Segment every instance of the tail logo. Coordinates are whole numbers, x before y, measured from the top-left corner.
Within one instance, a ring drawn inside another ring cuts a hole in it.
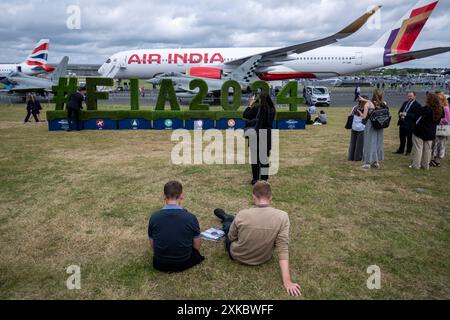
[[[48,56],[49,45],[49,41],[48,40],[44,40],[39,42],[33,50],[30,56],[29,55],[26,61],[26,64],[30,66],[37,66],[44,67],[44,69],[47,64]]]
[[[437,5],[438,1],[435,2],[419,8],[413,9],[411,12],[410,17],[404,20],[400,28],[392,30],[391,34],[385,47],[384,62],[385,66],[410,60],[413,58],[405,58],[397,59],[387,56],[392,53],[401,53],[410,51],[414,43]]]

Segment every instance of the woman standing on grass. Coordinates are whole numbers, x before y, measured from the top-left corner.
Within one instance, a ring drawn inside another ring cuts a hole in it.
[[[371,100],[363,98],[359,99],[364,103],[364,109],[362,112],[357,109],[357,114],[364,119],[365,124],[363,156],[363,169],[380,168],[380,161],[384,160],[384,129],[375,129],[372,124],[369,118],[374,110],[388,107],[384,99],[384,92],[380,89],[376,89]]]
[[[432,150],[432,155],[433,159],[430,164],[430,166],[435,167],[440,167],[440,163],[445,156],[446,150],[446,144],[449,138],[445,136],[437,136],[433,143]],[[445,117],[440,120],[440,125],[450,125],[450,112],[449,103],[446,97],[442,92],[438,92],[437,95],[441,105],[443,108]]]
[[[32,114],[36,122],[39,122],[39,120],[37,116],[36,109],[38,108],[36,105],[36,100],[34,96],[32,94],[28,93],[26,97],[26,106],[27,114],[24,120],[24,124],[25,123],[29,122],[30,117]]]
[[[444,115],[444,111],[437,95],[436,94],[428,93],[426,100],[426,105],[419,110],[417,114],[418,118],[416,122],[416,125],[413,131],[413,162],[410,168],[418,169],[422,168],[426,170],[429,169],[432,152],[432,144],[436,137],[436,129]]]
[[[351,132],[350,147],[349,145],[348,160],[351,161],[361,161],[363,156],[364,140],[364,136],[365,126],[363,123],[363,118],[359,114],[364,112],[364,108],[365,102],[359,100],[359,103],[352,110],[353,119]],[[363,99],[368,100],[368,96],[362,96]],[[360,97],[357,98],[360,99]]]
[[[249,105],[244,112],[243,116],[246,121],[247,134],[249,138],[249,146],[251,151],[252,169],[252,185],[254,185],[260,180],[268,181],[269,177],[269,159],[272,146],[272,125],[276,114],[276,110],[273,101],[267,93],[262,92],[259,97],[254,96],[249,100]]]
[[[37,100],[35,95],[33,93],[32,98],[34,102],[34,108],[33,110],[36,115],[37,119],[38,117],[39,122],[42,122],[40,115],[42,108],[41,104],[40,104],[39,100]]]

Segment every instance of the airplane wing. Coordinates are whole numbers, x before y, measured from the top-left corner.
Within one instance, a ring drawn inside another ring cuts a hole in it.
[[[396,59],[419,59],[439,54],[445,53],[450,51],[450,47],[439,47],[435,48],[427,49],[422,50],[406,52],[406,53],[393,54],[389,54],[388,56]]]
[[[261,64],[267,64],[267,66],[273,65],[274,63],[278,63],[291,60],[287,57],[294,53],[298,54],[316,49],[330,45],[353,34],[364,26],[371,16],[373,16],[382,6],[378,6],[367,12],[340,31],[329,37],[304,43],[260,53],[261,59]],[[249,56],[243,58],[231,61],[225,63],[225,65],[233,66],[235,67],[241,65],[253,56]]]
[[[15,86],[2,90],[2,92],[29,92],[44,91],[46,91],[41,88],[36,88],[20,85],[19,86]]]
[[[354,21],[349,25],[340,31],[333,35],[325,38],[291,46],[281,48],[261,53],[259,53],[263,62],[267,63],[287,61],[289,60],[288,55],[293,54],[298,54],[309,51],[332,44],[353,34],[361,28],[369,19],[373,15],[382,7],[378,6],[367,12]],[[246,57],[224,63],[227,65],[234,66],[240,66],[253,56]]]

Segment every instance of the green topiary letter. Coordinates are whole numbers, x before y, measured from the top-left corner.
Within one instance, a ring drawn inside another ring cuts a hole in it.
[[[253,93],[255,93],[259,90],[268,94],[270,93],[270,87],[268,83],[264,81],[260,80],[253,82],[250,87]]]
[[[286,85],[284,86],[277,96],[277,104],[287,104],[289,105],[289,109],[292,113],[298,110],[298,104],[301,103],[301,99],[298,96],[298,82],[296,81],[291,81]]]
[[[137,79],[131,79],[130,82],[130,98],[131,110],[138,110],[140,109],[139,94],[139,80]]]
[[[239,109],[241,105],[242,91],[240,84],[237,81],[233,80],[227,80],[223,85],[221,89],[221,104],[224,110],[229,111],[235,111]],[[233,90],[233,100],[231,104],[229,102],[229,93],[231,87]]]
[[[167,101],[169,101],[170,105],[172,111],[178,111],[180,110],[180,106],[177,99],[172,80],[170,79],[163,79],[161,82],[160,90],[157,101],[156,105],[155,110],[161,111],[165,109],[166,100]]]
[[[209,110],[209,106],[208,104],[204,104],[202,103],[208,93],[208,88],[207,84],[204,80],[200,79],[193,79],[189,84],[189,89],[192,91],[198,88],[200,90],[199,91],[196,95],[191,101],[190,103],[189,110],[196,110],[207,111]]]
[[[110,78],[100,78],[94,77],[96,78],[86,78],[87,94],[87,110],[98,110],[98,100],[109,100],[109,92],[97,92],[97,86],[114,86],[114,81]]]
[[[63,77],[62,76],[59,80],[58,85],[52,87],[52,90],[55,94],[53,98],[53,102],[57,105],[55,105],[55,110],[64,110],[64,106],[67,102],[68,99],[71,94],[77,90],[78,83],[78,79],[76,78],[70,78],[68,83],[67,78]]]

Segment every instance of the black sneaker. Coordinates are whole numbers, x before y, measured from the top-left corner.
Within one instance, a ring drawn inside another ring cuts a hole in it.
[[[230,215],[226,214],[224,210],[219,208],[218,208],[214,210],[214,215],[220,219],[222,221],[227,220],[225,219],[231,217]]]

